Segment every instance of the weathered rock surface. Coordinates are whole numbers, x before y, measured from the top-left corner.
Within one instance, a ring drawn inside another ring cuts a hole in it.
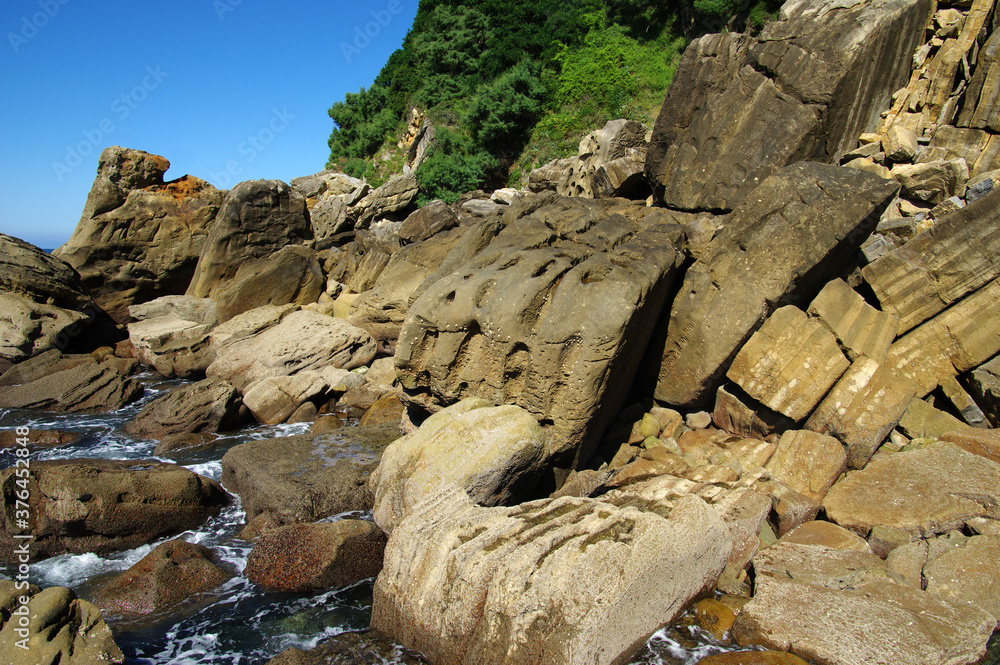
[[[897,334],[900,323],[898,316],[887,312],[882,312],[868,305],[861,296],[840,279],[836,279],[827,284],[820,292],[810,305],[808,312],[810,316],[816,317],[831,329],[851,360],[855,360],[860,356],[866,356],[880,363],[884,362],[891,344]]]
[[[206,371],[207,376],[224,378],[244,393],[257,382],[265,378],[294,375],[299,372],[332,367],[352,369],[370,362],[376,354],[376,344],[368,333],[344,321],[310,311],[301,310],[288,313],[275,324],[257,333],[216,344],[216,358]]]
[[[402,665],[428,665],[428,661],[415,652],[401,647],[377,631],[368,630],[357,633],[342,633],[322,642],[312,649],[304,650],[292,647],[285,650],[269,661],[266,665],[328,665],[332,663],[372,664],[390,662]]]
[[[592,456],[604,428],[613,418],[632,379],[682,258],[676,247],[682,236],[670,213],[632,204],[535,196],[519,200],[503,215],[504,228],[485,250],[433,283],[411,306],[401,331],[396,354],[404,401],[432,412],[472,395],[497,404],[515,404],[528,410],[538,421],[553,423],[553,453],[563,454],[563,466],[583,463]]]
[[[529,412],[515,405],[495,406],[481,398],[468,398],[432,415],[415,432],[392,443],[385,451],[369,482],[375,496],[374,519],[381,529],[389,535],[416,505],[454,485],[466,491],[474,503],[487,506],[510,505],[536,496],[544,466],[548,436]]]
[[[744,606],[731,632],[738,643],[788,651],[814,662],[862,665],[879,662],[901,665],[925,665],[929,663],[975,663],[984,653],[996,619],[982,610],[965,606],[887,580],[870,582],[857,589],[838,589],[766,576],[758,580],[754,599]]]
[[[965,376],[964,385],[980,407],[992,427],[1000,427],[1000,357],[983,364]]]
[[[913,50],[921,40],[931,5],[927,1],[900,0],[877,3],[796,3],[783,7],[780,20],[767,25],[758,38],[732,33],[702,36],[685,50],[653,132],[646,167],[657,200],[684,210],[731,210],[773,172],[800,159],[834,161],[854,146],[858,135],[874,128],[894,91],[906,84]]]
[[[747,395],[735,385],[729,384],[718,388],[712,415],[712,420],[717,427],[733,434],[754,438],[765,439],[795,427],[794,421],[761,405]]]
[[[799,492],[819,502],[823,500],[827,492],[837,479],[846,469],[847,456],[841,443],[832,437],[803,430],[785,432],[779,440],[774,453],[767,463],[767,468],[773,477]]]
[[[93,552],[99,554],[133,548],[162,536],[198,526],[229,501],[218,483],[179,466],[154,461],[75,459],[71,460],[31,461],[28,491],[33,519],[30,549],[33,560],[69,552],[78,553]],[[0,537],[0,560],[14,563],[14,535],[28,530],[16,527],[12,509],[3,513]],[[0,487],[5,505],[13,507],[17,487],[14,467],[0,473]]]
[[[838,346],[836,337],[821,323],[813,319],[794,306],[785,306],[776,310],[753,335],[736,355],[727,373],[727,377],[736,383],[748,394],[769,408],[797,421],[803,421],[850,365]]]
[[[782,305],[811,300],[823,284],[844,265],[876,225],[878,216],[896,191],[896,185],[861,171],[813,163],[799,163],[783,169],[769,178],[727,218],[725,226],[685,274],[684,283],[673,303],[655,397],[664,404],[691,406],[703,404],[710,400],[739,348],[773,311]]]
[[[1000,277],[1000,239],[995,231],[1000,221],[1000,189],[945,217],[898,249],[865,266],[862,271],[865,280],[875,292],[883,309],[900,317],[900,333],[904,333],[937,314],[956,301]]]
[[[183,293],[188,287],[212,223],[222,204],[223,193],[201,179],[188,176],[164,184],[163,174],[170,165],[165,158],[139,151],[114,146],[105,149],[99,159],[97,175],[80,220],[70,240],[52,253],[76,269],[101,306],[120,322],[127,322],[127,310],[130,305],[166,295]]]
[[[316,402],[325,396],[330,387],[328,383],[318,371],[303,371],[291,376],[268,377],[254,383],[243,396],[243,402],[259,423],[276,424],[285,422],[304,404],[311,401]]]
[[[830,522],[816,520],[804,523],[786,534],[777,542],[782,543],[792,543],[802,545],[814,545],[837,550],[851,550],[860,552],[871,553],[872,551],[865,539],[850,531]]]
[[[780,540],[774,544],[761,550],[754,559],[754,569],[758,576],[799,581],[812,585],[841,590],[856,589],[875,581],[887,581],[891,579],[885,562],[869,550],[831,548],[820,545],[809,545]]]
[[[311,522],[352,510],[371,510],[374,498],[366,483],[387,446],[399,436],[398,425],[388,424],[368,427],[343,428],[323,435],[302,435],[250,442],[232,447],[222,459],[222,483],[239,496],[249,522],[262,513],[271,515],[277,524]]]
[[[325,287],[325,279],[315,250],[306,247],[293,245],[279,249],[274,254],[241,264],[232,278],[214,290],[213,298],[218,304],[219,320],[224,322],[237,315],[261,306],[292,304],[303,305],[317,302]]]
[[[103,585],[95,594],[94,603],[104,611],[113,615],[137,617],[161,612],[197,594],[213,589],[232,577],[212,561],[212,552],[204,546],[177,539],[162,543],[135,564]]]
[[[903,434],[912,439],[939,439],[947,433],[964,430],[968,428],[962,421],[948,413],[941,411],[922,399],[914,398],[909,404],[903,415],[900,419],[897,427]]]
[[[201,375],[214,359],[214,351],[209,334],[219,321],[215,302],[208,298],[197,298],[190,296],[166,296],[130,307],[129,314],[135,320],[128,325],[129,339],[140,362],[167,378],[188,378]]]
[[[423,241],[443,231],[450,229],[459,224],[459,219],[451,207],[439,200],[434,200],[411,213],[404,221],[399,230],[400,240],[406,243],[414,243]]]
[[[940,440],[952,443],[969,452],[982,456],[1000,464],[1000,430],[987,430],[968,428],[963,430],[944,433],[940,436]]]
[[[0,338],[0,359],[17,362],[51,349],[69,350],[73,347],[89,346],[88,351],[112,340],[108,324],[110,320],[93,299],[77,273],[66,263],[19,239],[0,233]]]
[[[63,355],[54,349],[12,368],[0,380],[0,408],[23,408],[73,412],[104,412],[116,410],[140,398],[144,389],[138,382],[124,375],[112,362],[99,362],[89,355]]]
[[[1000,509],[1000,464],[965,451],[952,444],[939,442],[922,449],[876,457],[864,469],[850,473],[829,491],[822,504],[829,519],[864,536],[876,525],[884,525],[905,530],[915,537],[925,537],[955,529],[976,517],[999,518]]]
[[[351,519],[324,523],[287,525],[270,530],[261,535],[248,557],[244,575],[253,582],[271,591],[299,593],[343,587],[366,578],[374,577],[381,569],[386,538],[372,522]]]
[[[1000,537],[980,535],[966,539],[945,553],[924,565],[922,572],[926,590],[932,594],[946,597],[957,603],[981,608],[1000,620],[1000,568],[997,564],[1000,559]]]
[[[695,497],[682,498],[667,518],[590,499],[547,499],[511,507],[479,508],[456,489],[424,503],[396,528],[386,548],[385,567],[376,582],[371,626],[440,664],[522,662],[570,664],[619,662],[640,647],[659,626],[671,622],[698,593],[713,585],[724,564],[730,545],[724,525],[712,509]]]
[[[862,356],[854,362],[806,422],[807,429],[837,437],[846,446],[848,467],[855,469],[863,468],[870,458],[896,425],[908,407],[917,390],[916,385],[906,377],[898,375],[889,368],[868,357]]]
[[[975,368],[1000,352],[1000,279],[991,282],[933,318],[896,340],[890,348],[885,364],[917,383],[917,396],[922,397],[932,391],[942,380]]]
[[[125,657],[96,606],[77,597],[73,591],[65,587],[53,587],[43,590],[32,585],[26,590],[18,589],[13,581],[0,579],[0,646],[0,662],[13,664],[58,663],[69,665],[124,665]],[[28,625],[24,627],[12,612],[19,609],[21,596],[27,596]],[[28,632],[27,637],[14,631],[25,628]]]
[[[125,425],[126,432],[136,436],[158,440],[168,434],[230,431],[238,429],[249,421],[239,394],[232,385],[222,379],[206,379],[201,381],[173,389],[165,395],[145,405],[136,417]]]
[[[234,277],[242,264],[249,260],[265,257],[287,245],[301,244],[312,238],[312,232],[306,211],[305,200],[285,183],[275,180],[257,180],[238,183],[227,195],[212,225],[186,294],[198,297],[211,297],[218,287]]]
[[[392,177],[382,185],[368,194],[356,204],[359,211],[355,227],[361,229],[367,228],[373,220],[394,213],[406,210],[416,198],[419,191],[419,186],[415,175],[407,174]]]

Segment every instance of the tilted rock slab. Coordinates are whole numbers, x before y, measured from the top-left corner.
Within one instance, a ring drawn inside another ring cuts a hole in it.
[[[102,413],[118,409],[139,399],[144,390],[141,384],[124,374],[111,363],[97,361],[89,355],[63,355],[55,350],[50,350],[14,367],[4,374],[4,381],[0,386],[0,408],[40,409],[53,411]],[[23,382],[16,382],[14,377],[23,372],[28,372],[27,364],[36,365],[44,372],[40,375],[33,374]]]
[[[217,482],[176,465],[153,461],[83,459],[31,461],[28,491],[32,515],[30,550],[33,560],[65,553],[104,553],[134,548],[152,541],[161,536],[181,532],[198,526],[228,503],[228,497]],[[30,532],[15,523],[13,510],[3,512],[0,536],[0,559],[11,564],[17,560],[13,547],[21,542],[14,539],[15,534]],[[16,482],[15,469],[11,467],[0,473],[0,491],[5,505],[14,507],[15,492],[22,491]]]
[[[872,230],[897,189],[896,185],[865,172],[833,166],[804,162],[789,166],[768,178],[727,219],[724,227],[685,274],[683,285],[673,303],[655,397],[659,402],[680,406],[706,405],[722,381],[737,351],[777,307],[811,299],[834,273],[838,273]]]
[[[1000,190],[996,190],[973,203],[949,215],[899,248],[876,260],[862,269],[862,275],[875,292],[883,309],[900,317],[900,333],[904,333],[937,314],[953,303],[1000,277],[1000,235],[996,231],[1000,221]]]
[[[198,297],[211,297],[217,288],[234,277],[242,264],[249,260],[265,257],[287,245],[303,243],[313,237],[306,209],[305,199],[286,184],[277,180],[258,180],[239,183],[228,193],[213,223],[186,293]]]
[[[905,530],[914,538],[926,537],[958,528],[976,517],[1000,519],[1000,464],[968,452],[950,443],[938,442],[922,449],[875,457],[864,469],[850,473],[827,493],[823,505],[829,519],[865,537],[873,527],[880,524]]]
[[[0,663],[59,663],[67,665],[123,665],[126,659],[97,607],[89,602],[78,598],[73,590],[65,587],[52,587],[42,590],[32,584],[28,589],[19,589],[14,581],[0,578]],[[27,607],[28,626],[20,625],[20,616],[10,614],[21,607],[20,598],[29,597]],[[23,635],[15,631],[26,627],[29,631],[25,641]]]
[[[967,606],[886,580],[872,581],[856,589],[839,589],[763,575],[758,580],[753,600],[744,606],[731,632],[737,643],[789,651],[816,663],[843,665],[869,665],[873,663],[891,663],[895,665],[963,665],[977,662],[984,653],[996,620],[982,609]]]
[[[302,305],[315,303],[325,288],[325,280],[316,251],[306,247],[293,245],[279,249],[274,254],[241,264],[233,278],[214,290],[213,297],[218,304],[219,320],[224,322],[240,314],[262,306],[292,304]]]
[[[800,159],[832,162],[854,147],[857,136],[876,127],[881,112],[891,104],[891,94],[908,82],[912,52],[922,39],[932,4],[926,0],[886,0],[878,2],[855,2],[849,6],[835,1],[785,4],[780,19],[766,26],[758,38],[732,33],[703,36],[686,48],[654,129],[647,158],[647,173],[656,198],[670,207],[687,210],[732,210],[761,182],[777,170]]]
[[[404,402],[433,411],[473,395],[497,404],[515,404],[528,410],[540,422],[553,424],[552,453],[560,455],[563,467],[587,462],[596,449],[602,432],[614,416],[634,376],[683,255],[676,249],[683,234],[672,213],[621,202],[535,196],[522,199],[503,215],[504,228],[485,250],[433,284],[411,305],[400,334],[396,355]]]
[[[886,365],[917,383],[917,396],[922,397],[934,390],[943,379],[954,376],[975,368],[1000,352],[1000,279],[993,281],[894,342],[887,357]]]
[[[803,421],[850,365],[838,346],[837,340],[830,330],[794,306],[786,306],[776,310],[742,348],[734,359],[727,376],[751,396],[769,408],[797,421]]]
[[[206,379],[195,383],[181,386],[146,404],[136,417],[125,424],[125,431],[132,435],[154,439],[159,439],[166,435],[180,433],[231,431],[240,428],[248,419],[239,394],[231,384],[221,379]]]
[[[877,310],[865,302],[864,298],[852,289],[841,279],[836,279],[827,284],[809,306],[808,314],[821,320],[836,334],[838,340],[851,360],[864,356],[871,358],[880,363],[884,362],[891,344],[898,332],[900,320],[897,315]]]
[[[256,334],[219,344],[216,348],[216,359],[206,370],[207,377],[223,377],[244,393],[257,382],[266,378],[292,375],[305,370],[319,370],[329,366],[347,369],[353,369],[369,363],[376,355],[376,344],[368,333],[344,321],[310,311],[299,310],[288,314],[277,323]]]
[[[475,663],[601,664],[621,662],[645,643],[654,630],[673,621],[693,598],[715,584],[731,545],[722,521],[708,505],[693,496],[681,499],[667,517],[589,499],[546,499],[512,507],[478,508],[456,488],[424,503],[395,529],[386,548],[385,566],[375,585],[371,625],[405,646],[418,650],[436,664]]]
[[[916,393],[917,387],[910,379],[867,357],[860,357],[851,366],[818,407],[805,424],[806,429],[836,437],[847,447],[847,463],[850,468],[859,469],[864,467],[875,451],[898,423]]]
[[[956,602],[981,607],[1000,621],[1000,567],[997,563],[1000,559],[1000,536],[979,535],[967,539],[923,567],[922,576],[926,582],[926,590],[930,593],[947,597]]]
[[[468,398],[429,417],[415,432],[389,445],[368,482],[375,495],[374,520],[388,535],[416,505],[453,485],[463,488],[475,503],[488,506],[509,505],[528,499],[540,479],[548,440],[547,434],[527,411],[514,405],[494,406],[488,401],[478,398]]]
[[[846,470],[847,456],[843,446],[836,438],[804,430],[796,430],[783,433],[766,467],[773,477],[799,492],[817,501],[821,501],[837,479]]]

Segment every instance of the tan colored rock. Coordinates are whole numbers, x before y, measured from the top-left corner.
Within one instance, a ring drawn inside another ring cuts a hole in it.
[[[863,468],[873,454],[897,424],[910,403],[917,389],[914,383],[904,376],[899,376],[889,368],[878,363],[870,358],[862,356],[853,363],[806,422],[805,427],[810,430],[835,437],[843,443],[847,450],[847,463],[850,468]]]
[[[884,561],[870,551],[851,548],[845,549],[830,548],[819,545],[794,543],[787,540],[780,540],[774,544],[761,550],[753,560],[754,568],[759,580],[761,576],[792,580],[831,589],[856,589],[877,580],[887,581],[891,579]]]
[[[899,318],[892,314],[878,311],[866,303],[863,298],[839,278],[828,283],[810,305],[808,314],[821,320],[835,333],[840,343],[846,350],[849,358],[853,360],[860,356],[866,356],[880,363],[884,361],[892,342],[896,336],[899,325]]]
[[[260,536],[248,557],[244,575],[251,581],[267,590],[288,593],[301,593],[343,587],[376,575],[381,569],[386,538],[372,522],[353,519],[346,519],[327,523],[297,524],[279,527],[267,531]]]
[[[982,608],[1000,620],[1000,570],[996,564],[1000,559],[1000,536],[974,536],[964,541],[961,545],[934,559],[924,566],[922,572],[928,593],[948,597],[952,601]]]
[[[371,625],[405,646],[418,650],[437,665],[469,663],[609,664],[627,659],[660,626],[673,620],[703,589],[710,588],[721,571],[730,545],[723,523],[711,508],[695,497],[681,498],[666,517],[591,499],[547,499],[510,507],[481,508],[454,490],[426,501],[395,529],[386,549],[385,566],[375,585]]]
[[[90,354],[81,356],[64,355],[53,349],[17,365],[3,375],[4,380],[0,387],[0,408],[39,409],[54,411],[88,413],[102,413],[118,409],[139,399],[144,391],[142,385],[126,375],[111,363],[99,363]],[[26,365],[44,369],[44,373],[19,380],[14,377],[28,372]]]
[[[95,595],[94,603],[108,614],[129,617],[144,616],[163,611],[196,594],[211,590],[232,577],[214,563],[211,551],[204,546],[177,539],[159,545],[129,569],[102,585]]]
[[[767,465],[767,469],[773,477],[799,492],[821,503],[829,489],[846,469],[847,456],[841,443],[832,437],[805,430],[786,431],[779,440],[775,451]]]
[[[1000,518],[1000,465],[945,442],[938,442],[918,450],[897,453],[873,459],[865,469],[850,473],[830,490],[822,503],[829,519],[864,536],[876,525],[881,524],[907,530],[913,537],[925,537],[957,528],[974,517]]]
[[[900,183],[904,194],[915,199],[936,205],[952,196],[964,196],[967,182],[969,178],[969,168],[964,159],[960,158],[946,161],[928,162],[910,165],[896,165],[890,171],[891,176]]]
[[[877,217],[892,200],[896,185],[860,171],[802,161],[770,176],[727,219],[725,226],[685,274],[684,282],[672,306],[655,395],[657,402],[678,406],[700,406],[713,398],[737,350],[778,307],[826,283],[848,261],[875,227]]]
[[[115,641],[98,608],[89,602],[78,598],[73,591],[65,587],[53,587],[42,590],[33,585],[25,589],[18,588],[13,580],[0,580],[0,606],[5,608],[0,626],[0,662],[13,664],[62,663],[69,665],[124,665],[125,657]],[[21,597],[27,597],[28,626],[21,625],[18,616],[11,616],[11,612],[19,608]],[[16,631],[27,628],[27,636]]]
[[[900,316],[899,332],[903,333],[934,316],[952,304],[1000,276],[1000,242],[995,231],[1000,218],[1000,189],[936,222],[932,228],[920,234],[900,248],[864,267],[861,273],[875,292],[883,310]]]
[[[733,361],[726,375],[751,396],[766,406],[796,421],[804,420],[850,365],[841,351],[833,334],[824,326],[793,306],[786,306],[776,310],[742,348]]]
[[[944,396],[951,404],[965,422],[971,426],[978,428],[989,427],[986,416],[983,411],[971,396],[954,376],[944,378],[939,382],[939,387]]]
[[[897,163],[912,161],[916,155],[919,147],[916,134],[901,126],[894,124],[881,139],[882,150],[887,158]]]
[[[368,483],[375,495],[374,520],[389,535],[416,505],[453,485],[466,490],[474,503],[490,506],[510,504],[525,500],[537,482],[546,458],[547,434],[527,411],[513,405],[494,407],[487,401],[477,398],[468,398],[431,416],[413,433],[396,441],[387,448],[377,469],[372,474]]]
[[[943,441],[950,442],[971,453],[979,455],[1000,464],[1000,431],[967,428],[963,430],[944,433],[938,438]]]
[[[731,385],[720,387],[717,392],[715,405],[713,411],[713,422],[717,427],[733,434],[754,438],[765,439],[795,427],[794,421],[761,405],[744,394],[736,387]]]
[[[234,387],[226,381],[215,379],[207,379],[195,383],[177,387],[145,405],[136,417],[125,424],[125,431],[133,435],[157,440],[169,434],[229,431],[238,429],[248,421],[240,396]]]
[[[971,428],[961,421],[950,414],[937,409],[923,400],[915,398],[909,404],[898,424],[898,428],[907,436],[912,439],[939,439],[951,432],[963,432]]]
[[[918,387],[917,396],[922,397],[936,388],[942,379],[962,373],[977,367],[1000,351],[1000,280],[994,280],[940,314],[898,339],[891,347],[885,364],[914,380]]]
[[[738,643],[790,651],[813,662],[836,663],[844,665],[868,665],[875,661],[897,665],[926,665],[930,663],[974,663],[983,655],[995,620],[981,609],[968,607],[886,580],[875,581],[855,590],[841,590],[766,576],[758,581],[754,599],[744,607],[731,632]]]
[[[359,211],[355,228],[360,229],[366,228],[375,220],[380,217],[407,209],[416,198],[419,191],[419,187],[416,177],[412,174],[394,176],[360,200],[356,205]]]
[[[207,376],[224,378],[244,392],[260,380],[271,377],[288,376],[307,370],[318,370],[329,366],[351,369],[364,365],[374,358],[376,351],[375,342],[368,333],[344,321],[312,312],[299,310],[288,314],[276,324],[254,335],[227,342],[216,347],[216,358],[206,371]]]
[[[856,534],[835,524],[825,521],[816,520],[804,523],[785,534],[778,542],[782,543],[815,546],[838,550],[849,550],[866,553],[872,553],[871,549],[867,542]]]
[[[272,425],[286,422],[293,413],[306,402],[321,399],[330,387],[317,370],[308,370],[289,376],[266,377],[254,383],[243,395],[243,403],[260,423]]]
[[[315,250],[306,247],[293,245],[282,248],[270,255],[241,263],[233,277],[213,290],[212,296],[218,305],[219,320],[224,322],[237,315],[265,305],[280,305],[291,304],[304,305],[317,302],[325,287],[325,279]]]

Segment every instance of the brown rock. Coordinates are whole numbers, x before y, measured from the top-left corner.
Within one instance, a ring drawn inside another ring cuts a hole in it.
[[[968,428],[960,431],[946,433],[940,436],[940,440],[952,443],[967,451],[998,463],[1000,463],[1000,431],[994,430],[984,430]]]
[[[712,417],[714,423],[717,427],[733,434],[755,438],[766,439],[795,427],[794,421],[761,405],[747,395],[737,386],[729,384],[718,389]]]
[[[782,536],[779,542],[783,543],[821,547],[838,550],[849,550],[866,553],[872,552],[869,544],[855,533],[830,522],[816,520],[802,524]]]
[[[400,423],[404,414],[404,408],[397,393],[387,393],[378,399],[366,412],[359,422],[360,425],[374,425],[386,423]]]
[[[159,613],[197,594],[214,589],[232,576],[212,562],[212,552],[203,546],[176,539],[159,545],[134,565],[102,586],[95,595],[94,603],[104,611],[114,615],[133,617]]]
[[[326,281],[315,250],[295,245],[282,248],[270,255],[241,263],[233,277],[213,290],[212,296],[218,305],[219,320],[224,322],[240,314],[262,306],[292,304],[304,305],[317,302],[324,290]]]
[[[700,627],[710,633],[716,640],[724,640],[735,621],[736,616],[730,608],[719,601],[712,599],[704,599],[695,603],[693,608],[695,619]]]
[[[846,469],[847,456],[841,443],[832,437],[803,430],[785,432],[781,437],[774,453],[767,464],[767,468],[773,477],[799,492],[821,503],[827,492],[837,479]]]
[[[908,437],[912,439],[939,439],[947,433],[971,429],[964,423],[950,414],[937,409],[923,400],[915,398],[909,404],[898,424],[898,428]]]
[[[807,661],[787,652],[771,651],[740,651],[738,652],[728,652],[710,655],[698,661],[697,665],[810,665]]]
[[[329,388],[328,383],[319,372],[312,370],[305,370],[290,376],[278,376],[266,377],[253,383],[246,391],[243,397],[243,402],[259,423],[278,424],[286,422],[302,405],[311,402],[321,403]]]
[[[950,160],[893,166],[890,172],[891,176],[900,183],[904,195],[914,199],[935,205],[952,196],[964,196],[969,175],[969,167],[963,158]]]
[[[1000,571],[997,566],[1000,556],[1000,536],[975,536],[964,540],[957,546],[927,563],[922,572],[928,593],[946,597],[957,603],[981,608],[1000,620]]]
[[[810,316],[819,318],[837,335],[837,339],[847,352],[849,359],[854,360],[861,356],[866,356],[880,363],[884,362],[890,346],[897,333],[900,318],[893,314],[879,311],[867,304],[861,296],[852,289],[840,278],[828,283],[810,305],[808,312]]]
[[[248,421],[247,415],[237,391],[232,385],[222,379],[207,379],[202,381],[173,389],[165,395],[145,405],[136,417],[125,425],[126,432],[143,438],[158,439],[170,434],[229,431],[238,429]]]
[[[372,522],[350,519],[327,523],[299,524],[279,527],[265,532],[259,538],[248,558],[244,575],[253,582],[271,591],[300,593],[344,587],[366,578],[373,577],[381,570],[386,538]]]
[[[97,362],[88,355],[71,362],[72,366],[67,368],[51,365],[52,373],[21,383],[0,387],[0,408],[22,408],[72,412],[104,412],[116,410],[139,399],[144,390],[141,384],[123,375],[110,365]],[[16,366],[3,375],[7,380],[14,381],[12,373],[19,367]],[[55,359],[62,357],[56,352]]]
[[[399,231],[400,240],[406,243],[413,243],[423,241],[441,232],[458,225],[458,217],[448,205],[439,200],[435,200],[420,208],[407,217]]]
[[[81,435],[77,432],[63,431],[59,430],[29,429],[28,433],[23,435],[14,430],[8,430],[0,431],[0,450],[6,450],[21,447],[20,441],[26,438],[28,442],[27,446],[30,451],[39,448],[46,448],[70,446],[79,440]]]

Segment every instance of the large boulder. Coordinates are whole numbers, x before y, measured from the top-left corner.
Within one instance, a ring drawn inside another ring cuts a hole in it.
[[[29,549],[33,560],[65,553],[104,553],[134,548],[163,536],[199,526],[229,501],[219,484],[179,466],[154,461],[74,459],[70,460],[32,461],[27,486],[32,523]],[[15,519],[14,510],[3,511],[0,535],[0,560],[10,563],[17,561],[14,548],[22,542],[15,536],[29,532],[27,526]],[[12,466],[0,473],[0,491],[5,505],[14,506],[16,496],[24,490]]]
[[[808,304],[826,282],[840,271],[875,226],[879,217],[898,189],[895,184],[862,171],[802,161],[770,175],[726,220],[724,228],[708,245],[687,272],[671,312],[655,396],[659,402],[682,406],[705,405],[712,399],[736,353],[773,311],[785,304]]]
[[[724,525],[716,513],[697,497],[684,497],[665,517],[630,507],[620,507],[597,500],[573,498],[546,499],[511,507],[478,507],[460,490],[454,487],[425,502],[396,527],[386,548],[385,565],[375,584],[371,626],[440,665],[471,663],[607,664],[623,662],[661,626],[672,622],[697,595],[713,586],[732,547]]]
[[[374,498],[366,483],[386,447],[399,436],[398,423],[364,427],[342,428],[332,433],[318,435],[301,435],[248,442],[231,448],[222,458],[222,481],[226,488],[239,495],[248,523],[263,513],[277,524],[312,522],[347,511],[372,509]]]
[[[0,408],[18,408],[73,412],[104,412],[116,410],[139,399],[144,391],[142,385],[126,375],[118,365],[108,359],[99,363],[92,355],[64,355],[53,349],[11,368],[0,379]]]
[[[93,299],[77,272],[68,264],[30,244],[0,232],[0,339],[0,360],[18,362],[51,349],[69,350],[78,349],[87,351],[114,340],[113,326],[107,315]]]
[[[466,490],[475,503],[489,506],[519,503],[536,495],[544,467],[547,435],[530,413],[514,405],[495,406],[478,398],[468,398],[431,416],[413,433],[396,441],[387,448],[369,483],[375,494],[374,519],[388,535],[415,506],[449,486],[456,485]]]
[[[135,320],[128,325],[129,338],[138,360],[166,378],[189,378],[202,375],[214,358],[214,351],[209,334],[219,322],[216,304],[212,299],[187,296],[166,296],[130,307],[129,314]]]
[[[762,181],[779,169],[802,158],[833,163],[854,146],[858,135],[874,129],[894,92],[908,82],[912,52],[922,39],[931,8],[929,0],[893,0],[845,3],[827,0],[820,2],[791,2],[783,6],[780,19],[768,25],[757,38],[735,33],[708,35],[693,42],[685,51],[656,123],[648,152],[646,168],[656,199],[671,207],[687,210],[732,210]]]
[[[247,262],[240,265],[234,277],[215,290],[213,297],[218,304],[219,319],[224,322],[241,313],[266,305],[296,304],[301,305],[315,303],[325,288],[325,279],[315,250],[306,247],[293,245],[285,247],[266,257]]]
[[[553,424],[551,453],[560,455],[561,467],[585,463],[593,455],[605,427],[610,423],[631,383],[684,256],[677,249],[683,233],[672,213],[618,200],[602,201],[537,195],[518,199],[502,217],[502,230],[484,250],[436,280],[411,305],[401,331],[396,356],[404,402],[432,413],[471,395],[499,404],[515,404],[528,410],[538,421]]]
[[[300,244],[312,239],[312,232],[306,210],[305,199],[282,182],[275,180],[257,180],[238,183],[227,195],[212,225],[186,294],[200,297],[212,296],[217,288],[233,278],[242,264],[249,260],[265,257],[287,245]]]
[[[108,614],[129,617],[143,616],[164,611],[192,596],[213,589],[232,577],[214,562],[212,552],[204,546],[177,539],[162,543],[135,564],[100,587],[94,597],[95,604]]]
[[[73,591],[65,587],[53,587],[42,590],[33,585],[25,589],[12,580],[0,579],[0,654],[0,662],[25,665],[57,663],[64,665],[123,665],[126,659],[97,607],[91,603],[78,598]],[[20,614],[23,607],[28,614]],[[22,599],[27,599],[27,604],[22,604]]]
[[[270,530],[261,535],[250,554],[243,575],[252,582],[270,591],[300,593],[344,587],[364,579],[376,576],[381,569],[386,538],[372,522],[352,518],[325,523],[287,525]]]
[[[199,382],[178,387],[144,406],[137,416],[125,425],[126,432],[135,436],[158,440],[170,434],[185,433],[230,431],[238,429],[249,421],[238,392],[232,385],[222,379],[206,379]]]
[[[291,375],[308,370],[317,370],[327,367],[353,369],[369,363],[376,355],[376,344],[368,333],[341,320],[310,311],[301,310],[288,313],[274,325],[265,328],[258,333],[216,344],[215,359],[206,371],[207,376],[226,379],[244,393],[257,382],[266,378]]]
[[[223,193],[201,179],[188,176],[164,184],[163,173],[170,165],[166,159],[140,151],[113,146],[105,149],[100,156],[97,175],[80,220],[71,238],[52,253],[76,269],[99,303],[119,322],[126,322],[128,305],[165,295],[182,293],[187,289],[207,237],[209,228],[222,203]]]

